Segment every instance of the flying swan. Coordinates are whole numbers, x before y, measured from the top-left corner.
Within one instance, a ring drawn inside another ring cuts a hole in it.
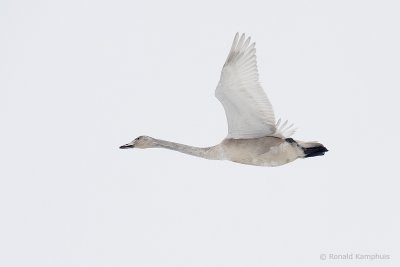
[[[250,44],[250,36],[246,39],[243,33],[240,38],[238,32],[234,38],[232,46],[222,70],[220,80],[214,94],[224,107],[228,124],[228,134],[222,142],[214,146],[202,148],[166,141],[146,136],[139,136],[131,142],[120,147],[121,149],[134,148],[163,148],[173,150],[194,156],[215,160],[228,160],[238,163],[261,166],[279,166],[293,161],[299,158],[305,158],[324,155],[328,150],[321,144],[317,142],[302,142],[289,137],[296,131],[287,122],[281,123],[281,119],[276,122],[272,106],[266,94],[259,83],[256,56],[255,42]]]

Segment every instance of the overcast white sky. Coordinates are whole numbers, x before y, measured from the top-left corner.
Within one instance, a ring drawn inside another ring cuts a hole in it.
[[[139,266],[144,267],[219,266],[400,266],[399,165],[398,161],[400,65],[399,6],[398,1],[196,1],[12,1],[2,0],[0,7],[0,266],[85,266]],[[210,146],[222,140],[228,131],[223,109],[213,94],[234,35],[237,31],[247,33],[256,41],[260,79],[274,106],[276,115],[294,123],[299,129],[294,138],[307,141],[318,140],[330,150],[325,156],[301,160],[276,168],[246,166],[224,161],[210,161],[164,150],[118,150],[119,146],[142,134],[197,146]],[[390,254],[389,260],[320,260],[320,254]]]

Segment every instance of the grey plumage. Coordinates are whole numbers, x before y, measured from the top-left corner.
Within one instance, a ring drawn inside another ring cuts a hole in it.
[[[315,142],[303,142],[289,138],[295,131],[291,125],[286,120],[282,125],[280,118],[276,124],[272,106],[265,92],[260,85],[259,81],[256,57],[255,43],[250,44],[250,38],[246,39],[243,33],[240,38],[236,33],[232,46],[222,70],[220,80],[214,94],[222,104],[226,114],[228,125],[228,135],[221,143],[214,146],[202,148],[190,146],[145,136],[141,136],[119,148],[162,148],[177,151],[194,156],[216,160],[227,160],[244,164],[262,166],[278,166],[288,163],[297,159],[324,155],[328,151],[322,144]]]

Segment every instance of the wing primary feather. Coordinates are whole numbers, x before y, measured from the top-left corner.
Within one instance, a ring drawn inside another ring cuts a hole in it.
[[[276,124],[276,128],[279,128],[281,122],[281,118],[279,118],[277,123]]]
[[[243,46],[243,50],[246,50],[251,40],[251,37],[248,37],[246,40],[246,41]]]
[[[235,35],[230,51],[228,55],[228,57],[224,65],[225,65],[232,59],[235,49],[236,48],[239,36],[239,35],[238,31]]]
[[[281,129],[284,129],[287,124],[288,120],[287,122],[287,119],[281,127]]]
[[[242,34],[240,38],[239,43],[238,43],[236,51],[240,51],[242,48],[245,38],[245,34]]]

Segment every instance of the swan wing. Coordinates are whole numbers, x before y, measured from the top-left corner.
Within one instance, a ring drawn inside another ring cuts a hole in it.
[[[256,55],[255,43],[250,44],[250,37],[246,39],[243,33],[240,38],[238,32],[235,36],[230,52],[222,70],[220,80],[214,94],[222,104],[226,114],[228,125],[228,134],[227,138],[242,139],[256,138],[276,134],[276,127],[275,118],[272,106],[265,92],[259,82]]]

